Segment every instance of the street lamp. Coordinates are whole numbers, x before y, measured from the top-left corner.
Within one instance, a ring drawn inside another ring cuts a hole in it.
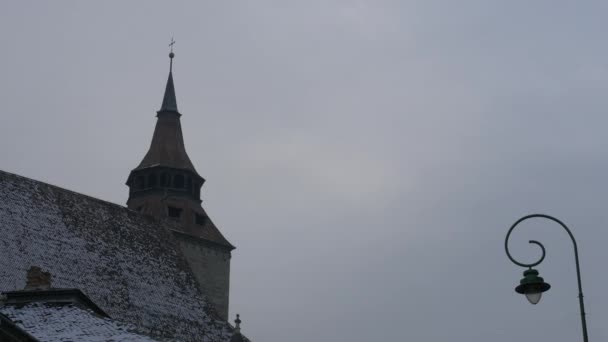
[[[534,305],[538,303],[542,297],[542,293],[550,289],[550,284],[544,282],[544,278],[537,276],[540,274],[537,270],[530,268],[524,272],[524,278],[520,281],[520,285],[515,288],[515,291],[521,294],[524,294],[530,303]]]
[[[544,218],[555,222],[565,229],[572,241],[574,250],[577,275],[579,294],[579,303],[581,315],[583,338],[583,342],[588,342],[587,330],[580,273],[578,250],[576,241],[569,228],[561,221],[551,216],[542,214],[531,214],[523,217],[516,221],[510,228],[505,239],[505,250],[508,257],[514,264],[527,268],[524,272],[524,277],[515,289],[516,293],[524,294],[530,303],[536,304],[540,301],[543,292],[547,291],[551,288],[550,284],[546,283],[543,278],[539,276],[539,272],[533,268],[541,263],[545,257],[545,247],[539,242],[531,239],[529,243],[537,245],[541,248],[542,255],[538,261],[528,264],[519,262],[512,257],[508,248],[508,244],[509,238],[514,228],[523,221],[532,218]]]

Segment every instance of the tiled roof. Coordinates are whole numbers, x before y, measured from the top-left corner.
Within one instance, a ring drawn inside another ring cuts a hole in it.
[[[179,228],[120,206],[23,177],[0,171],[0,292],[24,289],[26,270],[32,265],[38,266],[52,274],[54,287],[80,289],[115,320],[130,324],[142,333],[158,337],[174,338],[180,341],[229,341],[232,334],[232,327],[227,323],[213,317],[212,309],[200,291],[193,275],[170,230]]]
[[[88,310],[71,305],[58,305],[39,303],[35,303],[24,306],[3,306],[0,311],[19,327],[30,334],[41,342],[73,342],[77,341],[82,342],[154,342],[159,340],[134,332],[132,327],[118,323],[108,318],[101,317]]]

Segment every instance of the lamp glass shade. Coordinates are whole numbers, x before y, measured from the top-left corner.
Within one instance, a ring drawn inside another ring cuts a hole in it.
[[[534,305],[538,304],[542,297],[542,292],[538,291],[533,292],[525,293],[525,295],[527,299],[530,303]]]

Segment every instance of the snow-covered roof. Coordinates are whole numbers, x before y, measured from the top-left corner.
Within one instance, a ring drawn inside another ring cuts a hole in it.
[[[34,303],[23,306],[7,306],[0,308],[1,312],[19,327],[37,339],[42,342],[76,341],[89,342],[107,342],[111,341],[130,342],[154,342],[158,340],[134,332],[132,327],[118,323],[109,318],[103,318],[90,311],[71,305],[57,305],[41,303]]]
[[[175,338],[180,341],[229,341],[232,334],[232,327],[226,322],[215,318],[212,308],[200,291],[195,279],[170,230],[178,228],[165,221],[160,221],[120,206],[23,177],[0,171],[0,292],[24,289],[26,270],[31,266],[39,266],[53,275],[53,287],[79,289],[114,319],[131,325],[141,333],[159,337]]]

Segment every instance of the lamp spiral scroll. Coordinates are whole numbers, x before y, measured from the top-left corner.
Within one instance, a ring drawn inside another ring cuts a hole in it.
[[[546,251],[544,245],[541,243],[535,240],[530,240],[529,243],[538,245],[541,249],[542,253],[542,255],[539,260],[533,263],[528,264],[519,262],[512,257],[508,248],[508,242],[511,232],[515,226],[514,224],[509,232],[505,241],[505,250],[509,258],[513,263],[522,267],[527,267],[531,268],[540,264],[544,259],[546,255]]]

